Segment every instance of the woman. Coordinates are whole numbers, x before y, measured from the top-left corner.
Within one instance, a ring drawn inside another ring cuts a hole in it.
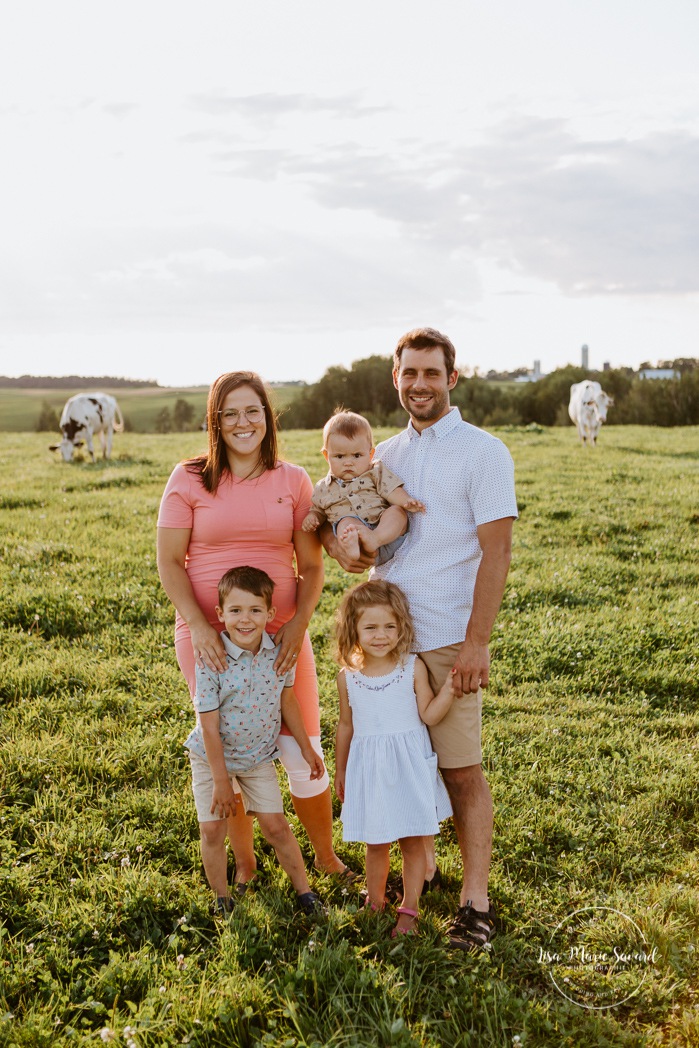
[[[310,506],[312,484],[304,469],[278,460],[276,422],[265,386],[256,373],[244,371],[223,374],[212,384],[207,403],[208,454],[179,464],[172,473],[162,499],[158,523],[158,567],[163,587],[177,610],[175,638],[177,660],[193,695],[195,684],[195,662],[219,671],[225,669],[225,650],[218,631],[223,628],[215,613],[218,580],[230,567],[247,564],[265,570],[275,582],[274,601],[278,615],[268,628],[282,647],[274,669],[282,675],[296,665],[295,689],[313,747],[321,754],[318,691],[313,655],[307,627],[323,586],[322,546],[315,535],[303,532],[300,526]],[[315,850],[315,869],[352,881],[356,877],[335,854],[332,843],[332,817],[329,779],[309,780],[309,769],[291,735],[283,728],[279,743],[295,810]],[[242,806],[227,824],[236,862],[235,881],[241,894],[256,871],[251,818],[242,814]]]

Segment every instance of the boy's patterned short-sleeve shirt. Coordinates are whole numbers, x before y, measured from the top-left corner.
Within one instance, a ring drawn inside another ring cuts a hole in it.
[[[260,649],[256,655],[235,645],[224,630],[221,636],[226,651],[227,668],[220,674],[205,667],[196,666],[196,693],[193,699],[198,723],[185,742],[184,747],[206,759],[206,754],[199,714],[219,709],[219,730],[223,745],[226,765],[230,773],[244,773],[260,764],[273,760],[278,754],[276,743],[281,727],[281,697],[283,688],[293,686],[295,673],[294,668],[281,677],[273,668],[280,648],[268,633],[263,633]]]

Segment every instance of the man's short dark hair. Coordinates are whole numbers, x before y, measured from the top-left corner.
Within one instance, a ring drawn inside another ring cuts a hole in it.
[[[450,339],[436,329],[429,327],[415,329],[405,334],[399,341],[394,351],[394,369],[399,370],[403,350],[408,348],[417,350],[442,348],[447,375],[451,374],[455,369],[456,350]]]
[[[226,572],[218,583],[218,596],[219,606],[223,607],[226,598],[232,589],[236,588],[259,597],[263,599],[268,610],[272,607],[272,601],[274,586],[274,582],[267,573],[260,569],[246,565],[234,567]]]

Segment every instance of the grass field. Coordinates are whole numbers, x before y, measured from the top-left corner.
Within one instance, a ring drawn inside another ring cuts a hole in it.
[[[194,418],[198,424],[205,416],[208,385],[182,388],[156,387],[122,387],[116,388],[100,387],[99,391],[109,393],[116,397],[123,416],[132,430],[143,433],[155,431],[155,421],[160,411],[167,407],[171,412],[180,397],[189,402],[194,409]],[[68,398],[78,392],[91,392],[95,390],[33,389],[13,388],[0,388],[0,432],[34,432],[43,404],[48,403],[56,412],[59,418],[63,407]],[[277,408],[281,409],[289,403],[301,387],[290,385],[279,385],[272,388],[273,399]]]
[[[202,435],[118,435],[113,462],[65,464],[46,450],[45,434],[0,434],[2,462],[0,595],[2,752],[0,766],[0,1046],[99,1045],[114,1030],[114,1045],[143,1046],[351,1046],[621,1046],[699,1045],[699,860],[697,854],[698,763],[699,446],[697,430],[607,426],[595,451],[577,447],[573,429],[499,431],[515,458],[520,507],[511,575],[492,644],[493,674],[484,707],[484,763],[494,796],[496,825],[491,890],[501,924],[491,952],[477,957],[446,952],[442,933],[457,898],[457,849],[450,825],[437,844],[446,887],[426,897],[419,938],[396,944],[387,937],[392,921],[358,912],[357,899],[321,877],[313,882],[331,904],[330,918],[314,926],[294,912],[292,893],[262,845],[263,885],[223,927],[212,920],[198,853],[197,828],[182,745],[193,715],[172,651],[173,612],[158,583],[154,554],[155,520],[160,495],[173,462],[202,448]],[[321,685],[323,730],[328,755],[336,717],[330,616],[350,579],[331,563],[312,629]],[[587,907],[599,920],[584,932],[601,953],[635,938],[648,956],[571,970],[556,952],[561,941],[579,944],[570,916]],[[320,476],[319,433],[284,434],[284,454]],[[356,869],[362,865],[361,847],[343,845],[337,822],[337,849]]]

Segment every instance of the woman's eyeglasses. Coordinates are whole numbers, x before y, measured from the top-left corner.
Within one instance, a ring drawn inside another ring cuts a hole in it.
[[[224,409],[217,412],[220,417],[223,426],[234,426],[244,417],[250,423],[254,425],[260,423],[264,417],[264,409],[260,407],[251,407],[240,411],[233,409]]]

